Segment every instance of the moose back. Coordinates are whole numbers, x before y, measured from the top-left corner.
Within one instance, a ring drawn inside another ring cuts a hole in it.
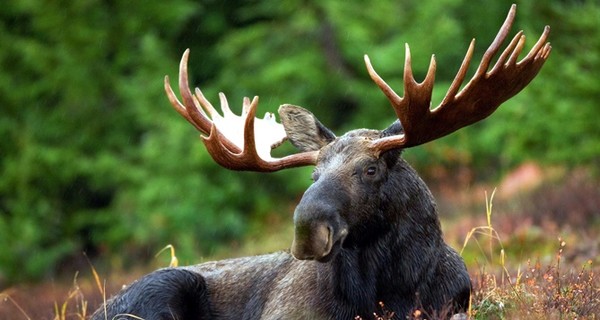
[[[517,8],[513,5],[497,36],[485,53],[472,79],[461,89],[474,49],[474,41],[470,45],[464,60],[444,99],[435,109],[430,109],[436,64],[432,58],[425,80],[418,84],[412,75],[410,53],[407,45],[404,72],[404,97],[398,96],[374,70],[367,56],[365,61],[369,75],[388,98],[399,119],[383,130],[357,129],[338,136],[318,121],[312,113],[300,107],[285,104],[279,108],[280,124],[271,113],[262,118],[255,118],[258,99],[244,99],[242,116],[231,113],[224,95],[220,94],[222,115],[214,109],[198,88],[193,94],[189,89],[187,70],[189,51],[185,52],[180,64],[179,85],[182,101],[177,100],[166,76],[165,89],[174,108],[203,134],[205,147],[217,163],[228,169],[266,172],[314,164],[313,181],[294,211],[294,239],[289,252],[211,262],[194,266],[161,269],[145,276],[127,287],[97,310],[92,319],[111,319],[133,315],[146,319],[340,319],[371,318],[381,302],[398,319],[403,319],[417,308],[431,315],[446,317],[468,308],[471,287],[469,275],[460,256],[444,242],[433,197],[425,184],[401,156],[402,150],[439,138],[485,118],[495,111],[499,105],[519,92],[535,77],[549,55],[551,48],[547,42],[548,26],[527,55],[518,61],[525,39],[522,32],[517,33],[490,69],[492,61],[507,36]],[[287,139],[301,152],[281,158],[271,158],[270,151]]]

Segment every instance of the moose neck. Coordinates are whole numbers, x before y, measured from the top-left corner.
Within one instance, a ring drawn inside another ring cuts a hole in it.
[[[318,277],[322,288],[334,293],[334,299],[357,314],[364,314],[370,318],[378,303],[383,302],[391,307],[402,303],[398,299],[413,299],[410,294],[415,292],[420,282],[433,272],[437,260],[436,255],[444,251],[439,249],[443,244],[441,229],[433,197],[425,184],[401,158],[398,167],[392,172],[389,180],[391,185],[386,187],[383,195],[386,199],[377,209],[382,211],[376,214],[385,215],[388,228],[367,244],[342,249],[329,263],[318,263]]]

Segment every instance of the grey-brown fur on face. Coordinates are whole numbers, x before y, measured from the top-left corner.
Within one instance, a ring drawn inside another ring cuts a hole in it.
[[[157,271],[132,284],[108,303],[109,319],[119,313],[137,314],[149,319],[350,319],[360,316],[368,320],[378,309],[378,303],[383,302],[388,310],[395,311],[395,319],[402,319],[417,307],[433,312],[443,313],[464,310],[468,305],[470,293],[470,279],[460,256],[443,241],[435,203],[429,190],[413,169],[400,156],[401,150],[392,150],[380,155],[369,148],[372,139],[401,132],[401,125],[395,122],[385,131],[358,129],[337,137],[310,113],[301,108],[287,105],[281,108],[283,122],[291,142],[302,150],[320,150],[313,176],[314,183],[306,190],[294,213],[295,234],[292,252],[281,252],[267,255],[210,262],[194,266]],[[105,319],[102,307],[92,319]]]

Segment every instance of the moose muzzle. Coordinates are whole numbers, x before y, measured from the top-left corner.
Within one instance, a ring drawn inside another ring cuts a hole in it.
[[[314,184],[307,191],[296,208],[294,215],[295,232],[291,250],[292,255],[296,258],[302,260],[314,260],[325,262],[335,255],[340,250],[344,240],[348,233],[348,228],[346,223],[340,215],[340,205],[337,201],[324,201],[320,188],[318,184]],[[328,198],[332,200],[336,198]]]

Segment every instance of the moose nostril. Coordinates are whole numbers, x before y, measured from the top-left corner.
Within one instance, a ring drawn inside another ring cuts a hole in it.
[[[295,236],[292,245],[292,253],[296,258],[305,260],[312,259],[319,259],[328,255],[331,251],[333,244],[334,231],[332,226],[327,223],[320,222],[310,225],[296,226]]]
[[[328,224],[319,224],[316,228],[314,236],[312,240],[313,246],[313,252],[318,258],[326,255],[329,253],[331,245],[332,235],[333,234],[332,229]]]
[[[330,224],[325,224],[320,226],[318,240],[320,243],[319,251],[316,258],[319,259],[324,257],[330,254],[336,241],[334,238],[335,234],[334,228]],[[343,234],[341,238],[345,238],[345,234]]]

